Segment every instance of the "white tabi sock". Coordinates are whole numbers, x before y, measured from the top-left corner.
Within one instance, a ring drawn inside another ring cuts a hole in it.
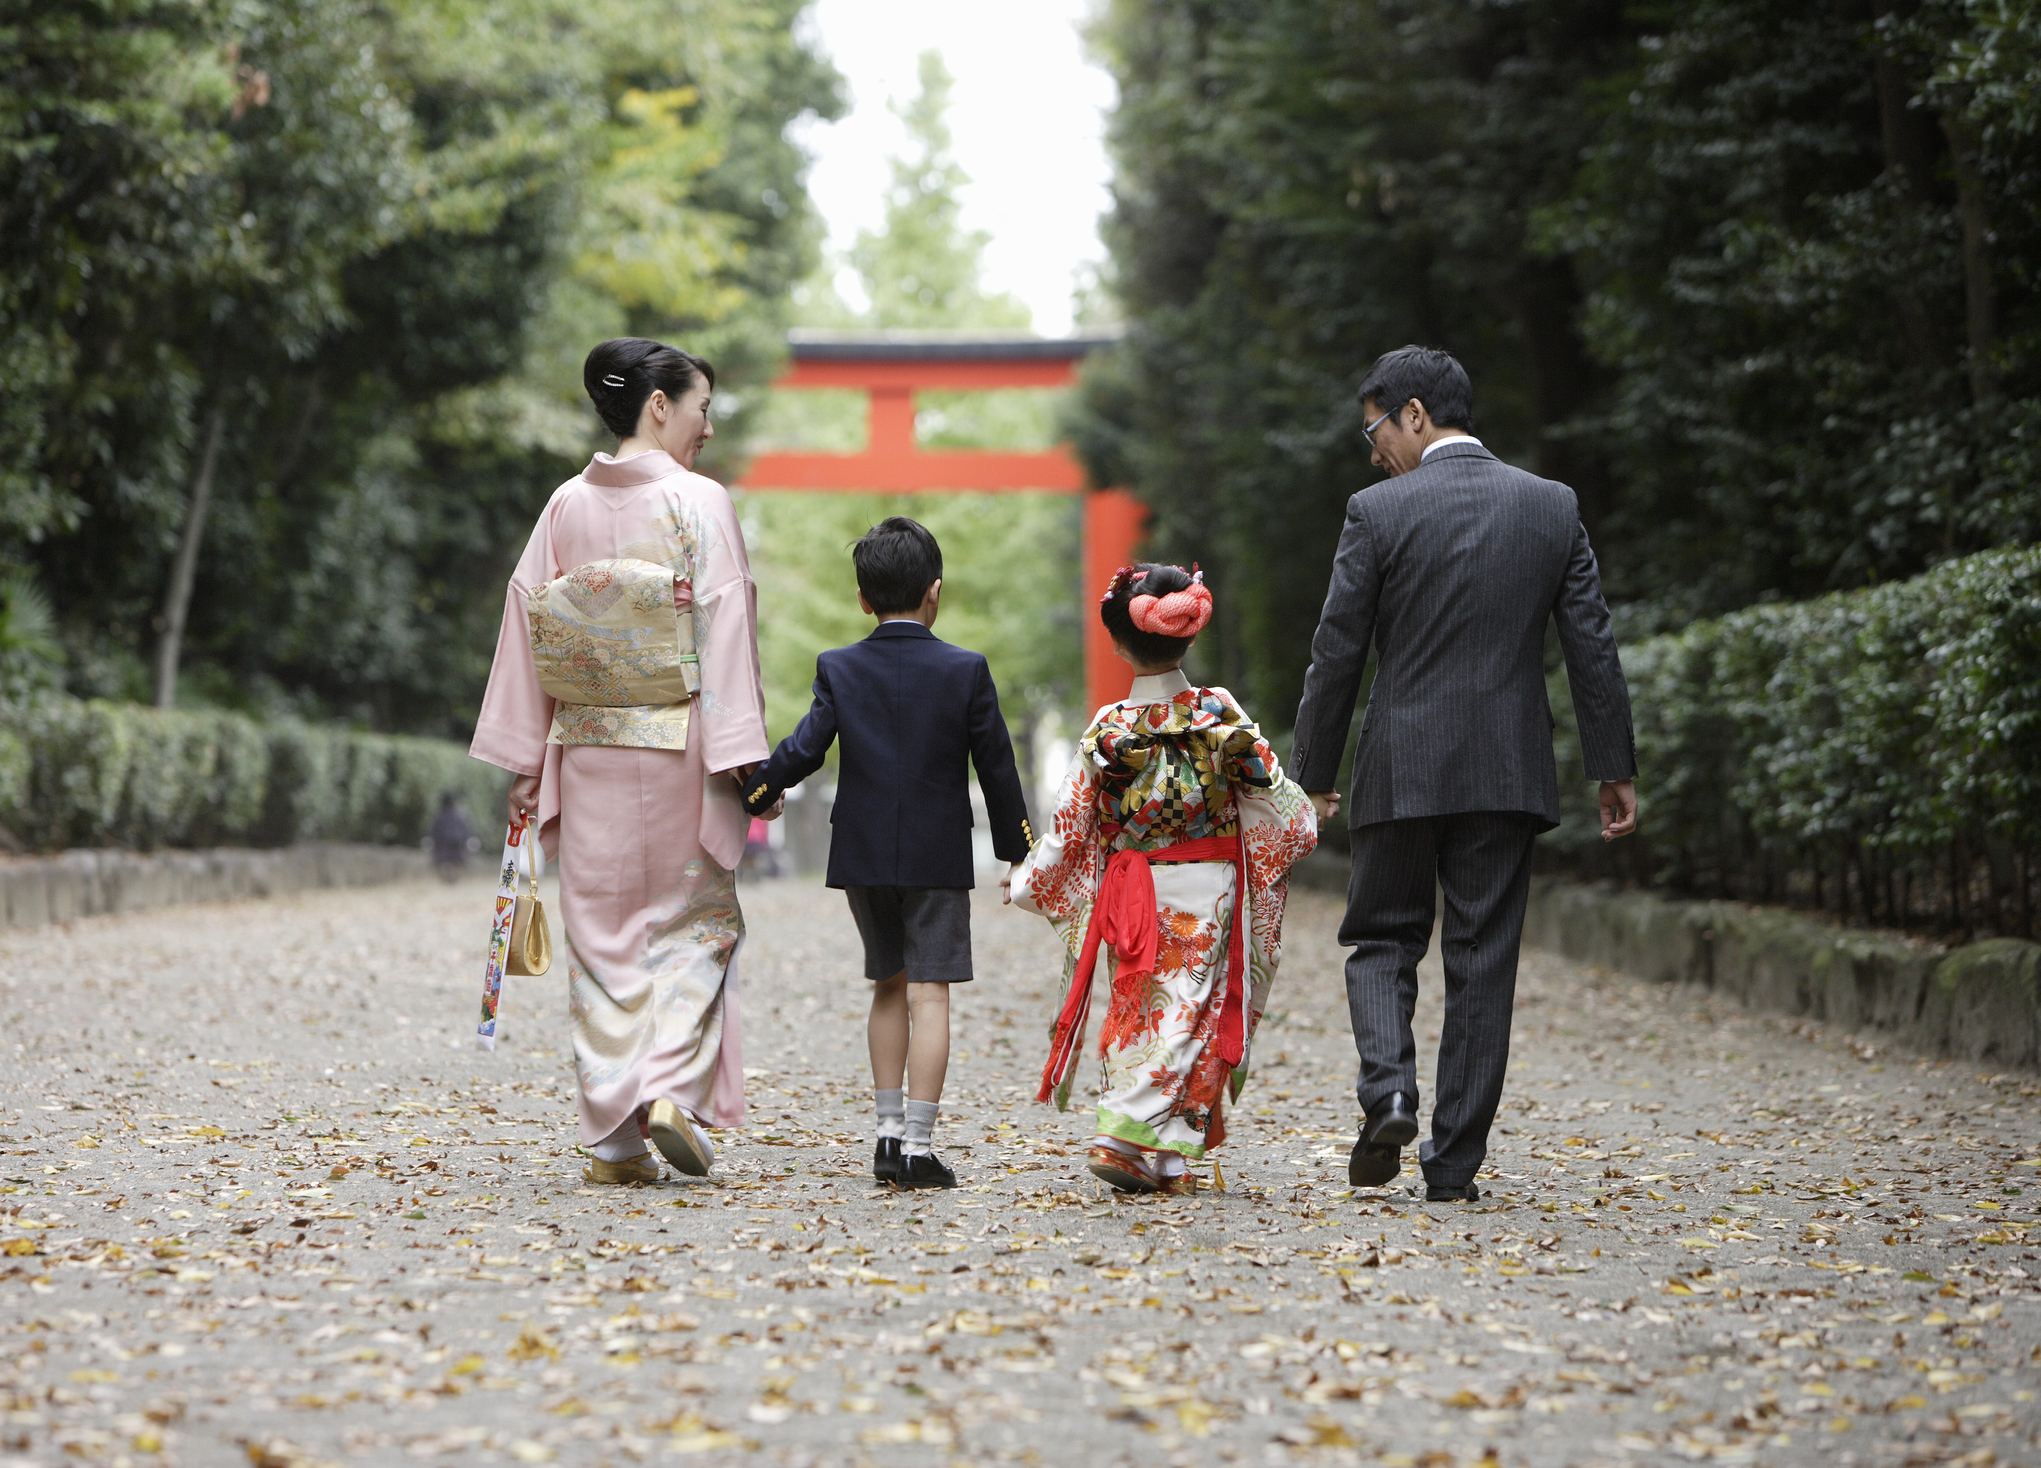
[[[877,1116],[877,1137],[882,1138],[901,1138],[905,1132],[905,1088],[874,1088]]]
[[[1182,1155],[1173,1151],[1162,1150],[1152,1154],[1151,1161],[1157,1175],[1167,1178],[1181,1175],[1188,1170],[1186,1161]]]
[[[905,1121],[902,1155],[913,1156],[930,1155],[932,1151],[932,1132],[939,1113],[939,1103],[909,1099],[904,1103]]]
[[[650,1150],[636,1116],[632,1115],[607,1136],[591,1145],[588,1150],[601,1160],[613,1162],[622,1162],[645,1154]]]

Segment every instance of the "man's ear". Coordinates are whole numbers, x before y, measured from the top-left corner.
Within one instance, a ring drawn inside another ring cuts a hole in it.
[[[1429,415],[1428,410],[1420,399],[1413,398],[1407,406],[1414,410],[1415,416],[1411,431],[1415,433],[1422,433],[1429,423]]]

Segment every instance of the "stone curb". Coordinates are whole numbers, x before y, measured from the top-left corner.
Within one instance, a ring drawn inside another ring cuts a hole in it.
[[[270,850],[228,848],[143,854],[119,850],[70,850],[53,857],[0,862],[0,928],[30,928],[97,915],[137,911],[182,904],[273,896],[321,888],[354,887],[421,878],[431,873],[430,858],[419,849],[351,843],[308,843]]]
[[[1806,1016],[1845,1030],[1877,1033],[1906,1048],[2009,1068],[2041,1069],[2041,944],[2014,939],[1992,939],[1944,951],[1866,932],[1836,928],[1780,910],[1718,901],[1686,901],[1559,878],[1534,877],[1523,939],[1526,944],[1653,982],[1700,984],[1733,996],[1750,1008]]]

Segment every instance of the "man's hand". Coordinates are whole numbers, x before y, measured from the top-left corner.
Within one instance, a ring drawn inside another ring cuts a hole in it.
[[[1010,905],[1012,901],[1011,887],[1013,880],[1019,869],[1020,863],[1008,863],[1007,870],[1000,881],[1001,900],[1003,905]]]
[[[1316,815],[1318,823],[1322,826],[1332,821],[1337,815],[1341,801],[1341,795],[1338,790],[1322,792],[1306,792]]]
[[[511,825],[521,825],[536,812],[540,791],[541,777],[536,774],[516,776],[510,788],[507,804],[508,820]]]
[[[1633,780],[1600,782],[1599,803],[1604,841],[1611,841],[1633,833],[1637,826],[1637,804]]]

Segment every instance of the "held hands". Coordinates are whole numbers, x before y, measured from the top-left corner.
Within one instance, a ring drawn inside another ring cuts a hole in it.
[[[1333,790],[1324,792],[1307,792],[1307,796],[1316,815],[1318,823],[1322,826],[1332,821],[1337,815],[1341,801],[1340,791]]]
[[[1011,905],[1012,900],[1011,889],[1013,880],[1018,871],[1021,863],[1009,863],[1006,873],[1002,877],[1000,884],[1001,900],[1003,905]]]
[[[1602,825],[1602,837],[1606,843],[1633,833],[1637,827],[1638,810],[1633,780],[1601,782],[1599,792],[1599,803]]]
[[[752,761],[732,768],[726,771],[738,788],[739,794],[742,800],[745,786],[755,774],[764,767],[764,761]],[[785,796],[783,792],[772,806],[760,814],[760,818],[769,822],[779,819],[784,812]]]

